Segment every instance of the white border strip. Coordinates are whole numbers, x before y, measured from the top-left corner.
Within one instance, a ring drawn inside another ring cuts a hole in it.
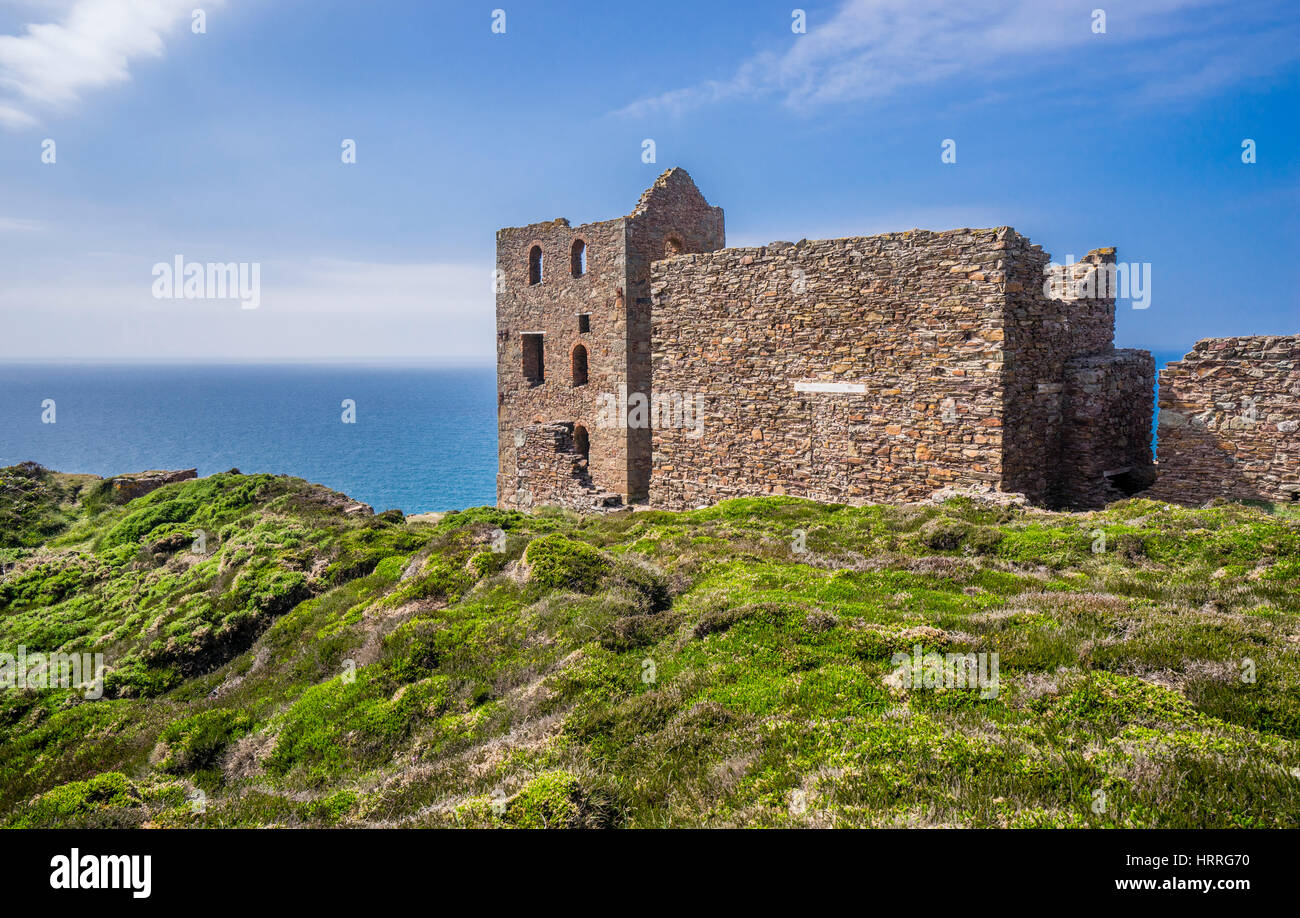
[[[866,393],[865,384],[820,382],[812,381],[797,381],[794,385],[795,392],[826,393]]]

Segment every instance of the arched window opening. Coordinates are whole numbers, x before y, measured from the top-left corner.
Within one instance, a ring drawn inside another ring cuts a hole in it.
[[[588,357],[586,348],[582,345],[577,345],[572,352],[572,380],[574,386],[586,385],[588,381]]]
[[[684,250],[684,244],[679,236],[673,235],[668,237],[665,243],[665,256],[671,256],[681,254]]]
[[[587,267],[586,258],[586,244],[582,239],[578,239],[573,242],[571,253],[571,272],[573,277],[582,277],[586,272]]]
[[[589,459],[590,448],[588,430],[579,424],[574,431],[574,438],[575,450],[585,459]]]
[[[540,246],[533,246],[529,253],[529,285],[535,285],[541,283],[542,279],[543,263],[542,251]]]

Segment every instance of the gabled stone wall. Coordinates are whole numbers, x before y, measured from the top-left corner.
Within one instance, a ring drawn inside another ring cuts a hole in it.
[[[1198,504],[1217,497],[1279,501],[1300,500],[1300,336],[1262,336],[1203,339],[1182,359],[1161,370],[1157,440],[1159,478],[1149,495],[1176,502]]]
[[[651,393],[651,302],[650,285],[652,264],[673,252],[684,253],[712,252],[725,246],[724,216],[721,208],[710,206],[683,169],[671,169],[663,174],[642,196],[637,206],[627,219],[628,311],[628,393]],[[649,495],[651,467],[651,430],[647,427],[629,427],[629,494],[632,501],[645,501]]]
[[[627,217],[573,227],[563,218],[497,232],[496,287],[499,461],[497,487],[499,506],[522,507],[520,495],[550,494],[552,502],[564,503],[565,488],[555,489],[550,472],[540,472],[534,457],[523,456],[515,441],[534,438],[527,428],[558,423],[585,430],[590,442],[588,469],[595,490],[617,494],[624,500],[645,500],[649,491],[649,429],[629,426],[610,416],[607,399],[624,405],[636,393],[649,397],[649,265],[671,247],[690,253],[718,248],[724,243],[722,209],[708,205],[684,169],[669,169],[647,190]],[[540,382],[525,375],[525,336],[541,334],[544,371]],[[570,257],[577,239],[585,244],[586,273],[574,277]],[[574,351],[581,346],[587,353],[586,383],[573,379]],[[543,253],[540,281],[530,277],[530,252],[536,245]],[[575,506],[587,507],[587,494],[577,494]],[[579,316],[588,315],[589,329],[583,332]]]

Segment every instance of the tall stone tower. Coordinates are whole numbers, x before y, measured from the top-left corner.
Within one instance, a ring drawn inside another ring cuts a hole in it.
[[[502,229],[497,232],[496,293],[499,445],[498,506],[522,509],[545,503],[581,509],[647,500],[651,467],[651,430],[625,424],[628,399],[639,393],[649,399],[651,346],[650,283],[651,263],[667,255],[712,252],[725,246],[722,208],[710,206],[683,168],[664,172],[641,197],[635,209],[625,217],[573,227],[566,219]]]

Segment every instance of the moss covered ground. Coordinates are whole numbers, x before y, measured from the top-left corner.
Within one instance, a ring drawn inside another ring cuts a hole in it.
[[[1225,504],[1190,510],[1138,498],[1092,513],[1058,513],[957,499],[936,506],[830,506],[786,498],[740,499],[690,513],[643,511],[599,516],[472,509],[429,521],[351,514],[343,496],[291,477],[226,474],[169,485],[122,506],[94,479],[26,466],[0,469],[0,651],[102,653],[107,664],[101,699],[77,689],[0,689],[0,824],[8,826],[632,826],[1295,826],[1300,824],[1300,515],[1292,508]],[[998,654],[998,691],[899,683],[898,653]]]

